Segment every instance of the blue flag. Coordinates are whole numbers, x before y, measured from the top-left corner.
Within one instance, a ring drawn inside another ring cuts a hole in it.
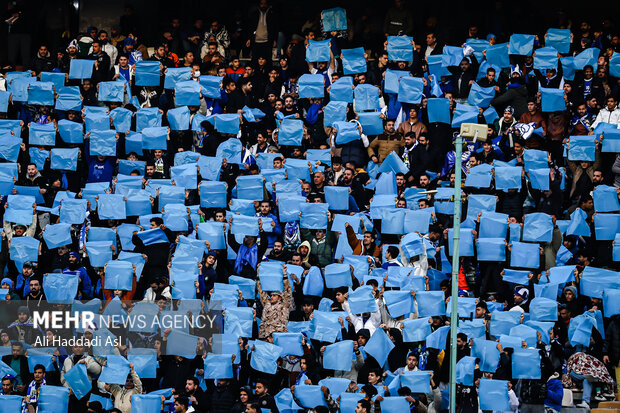
[[[353,103],[353,78],[349,76],[343,76],[331,84],[330,91],[330,99],[333,101],[340,101],[349,103]]]
[[[160,67],[161,63],[158,61],[138,61],[135,65],[135,86],[160,86]]]
[[[183,81],[187,81],[191,80],[191,67],[181,67],[179,68],[167,68],[165,72],[164,87],[166,89],[174,89],[177,83]],[[219,92],[217,96],[219,98]],[[219,81],[221,82],[221,78]]]
[[[484,411],[486,410],[493,411],[507,411],[511,410],[508,392],[508,382],[501,380],[480,379],[479,389],[478,393],[479,395],[480,409]]]
[[[570,52],[571,38],[571,33],[570,29],[563,29],[549,28],[546,35],[545,42],[546,46],[554,48],[558,53],[564,54]]]
[[[568,145],[568,161],[585,161],[594,162],[595,158],[596,144],[593,136],[590,135],[586,136],[571,136]]]
[[[52,122],[44,124],[31,123],[29,127],[29,141],[30,145],[43,146],[55,146],[56,129],[55,124]]]
[[[281,123],[279,128],[278,137],[278,143],[281,145],[300,146],[304,135],[303,121],[298,119],[284,119]]]
[[[510,36],[509,50],[509,54],[513,55],[517,55],[530,56],[532,53],[535,39],[535,35],[523,34],[514,34]]]
[[[222,78],[218,76],[213,76],[201,75],[199,79],[200,85],[202,86],[202,90],[203,96],[208,98],[217,99],[221,98],[221,88]]]
[[[440,98],[427,99],[427,106],[429,121],[429,123],[443,123],[450,124],[450,104],[449,99]]]
[[[345,30],[348,28],[347,23],[346,10],[337,6],[336,8],[326,9],[321,12],[322,17],[322,21],[323,31],[327,32]]]
[[[379,98],[380,90],[376,87],[372,85],[366,84],[360,84],[355,87],[354,92],[355,102],[355,106],[356,110],[360,112],[364,111],[373,110],[380,110]]]
[[[367,65],[365,57],[365,52],[363,47],[357,47],[359,48],[347,49],[342,49],[341,51],[342,55],[343,69],[345,75],[363,73],[367,73]]]
[[[549,112],[564,111],[566,108],[566,103],[564,99],[564,89],[544,88],[540,88],[542,104],[542,112]]]
[[[330,46],[331,39],[327,39],[321,41],[309,40],[308,45],[306,49],[306,61],[311,63],[322,62],[328,62],[331,60],[330,53]]]
[[[387,361],[388,356],[391,351],[395,346],[383,329],[377,329],[368,341],[364,347],[365,352],[376,360],[380,366],[384,366]]]
[[[175,88],[175,102],[176,106],[200,106],[200,90],[201,88],[200,83],[192,80],[182,81],[176,83]]]
[[[69,75],[69,79],[89,79],[92,77],[92,73],[94,64],[94,60],[76,59],[71,59],[70,66]]]
[[[388,36],[388,46],[387,44],[388,59],[391,61],[413,61],[413,54],[412,37],[406,36]]]
[[[52,82],[46,82],[42,81],[31,83],[28,87],[28,104],[33,105],[37,105],[54,106],[54,86]]]
[[[98,84],[99,88],[99,100],[103,102],[117,102],[121,103],[124,101],[125,91],[125,83],[116,81],[109,81],[105,82],[101,82]]]
[[[488,107],[495,96],[495,91],[494,87],[487,87],[485,88],[481,87],[476,83],[472,84],[468,98],[468,104],[479,107],[484,108]]]
[[[324,98],[324,86],[325,78],[320,74],[304,74],[298,79],[299,98]]]
[[[343,371],[350,371],[351,369],[353,357],[353,350],[354,344],[352,340],[345,340],[326,346],[323,356],[323,368],[332,370]]]
[[[398,101],[406,103],[419,104],[422,99],[424,84],[421,78],[406,76],[401,78],[399,82],[398,97]]]
[[[67,86],[60,88],[57,92],[58,96],[56,100],[55,109],[62,111],[75,110],[79,111],[82,107],[82,102],[81,97],[80,90],[78,86]]]
[[[68,411],[69,403],[69,388],[60,386],[44,385],[40,387],[38,401],[37,403],[38,413],[55,413]]]
[[[556,70],[558,66],[558,53],[556,49],[552,47],[543,47],[535,51],[534,58],[534,68],[540,70],[552,69]]]

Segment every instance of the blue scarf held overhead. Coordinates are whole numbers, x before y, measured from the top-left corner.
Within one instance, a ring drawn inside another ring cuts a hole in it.
[[[248,248],[244,243],[239,248],[235,262],[235,273],[240,274],[245,266],[249,265],[256,270],[258,260],[257,253],[257,243]]]

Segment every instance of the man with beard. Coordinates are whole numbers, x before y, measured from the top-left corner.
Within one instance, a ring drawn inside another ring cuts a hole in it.
[[[592,129],[592,125],[595,119],[594,114],[588,112],[587,108],[587,104],[584,102],[580,102],[576,108],[576,112],[570,122],[569,131],[570,136],[579,136],[588,135]]]
[[[356,203],[360,209],[364,209],[364,207],[368,205],[368,199],[366,191],[364,187],[364,183],[360,180],[356,173],[355,169],[347,167],[342,175],[340,180],[338,183],[339,186],[351,187],[351,194],[355,200]]]
[[[266,255],[267,260],[272,260],[286,262],[290,259],[290,254],[285,248],[284,250],[284,245],[283,241],[279,238],[274,241],[272,250]]]
[[[56,65],[46,45],[41,45],[36,55],[31,64],[31,71],[37,76],[42,72],[50,72],[54,69]]]
[[[363,239],[359,240],[356,236],[352,226],[348,223],[345,224],[347,238],[350,246],[353,251],[353,255],[365,255],[370,256],[376,259],[377,265],[381,259],[381,249],[376,244],[376,236],[370,231],[365,231]]]
[[[65,245],[66,246],[61,246],[56,249],[56,252],[49,263],[49,267],[47,267],[49,272],[60,271],[65,268],[69,266],[69,246]],[[19,278],[17,284],[19,287]]]
[[[267,218],[272,220],[272,224],[270,228],[266,231],[268,242],[268,247],[272,248],[274,243],[277,238],[281,236],[282,232],[278,217],[272,212],[271,202],[264,200],[260,201],[259,212],[255,214],[257,217],[265,219]]]
[[[418,138],[418,144],[412,151],[410,159],[413,174],[417,175],[428,170],[433,171],[437,171],[439,168],[439,154],[431,143],[429,138],[425,134],[421,134]]]
[[[430,177],[427,172],[422,172],[418,177],[418,181],[416,186],[415,184],[415,187],[420,188],[427,190],[429,190],[434,189]]]
[[[168,284],[168,281],[166,277],[156,277],[151,284],[151,285],[146,291],[144,297],[142,301],[147,302],[156,302],[157,297],[161,296],[167,299],[171,299],[171,288]]]
[[[388,120],[386,123],[385,129],[383,133],[377,136],[377,138],[370,143],[367,150],[369,158],[375,163],[378,164],[382,163],[385,158],[393,151],[397,153],[404,144],[403,135],[395,130],[395,124],[394,120]]]
[[[106,30],[100,30],[98,36],[98,40],[101,45],[102,51],[108,55],[110,60],[110,64],[109,68],[111,69],[113,65],[117,60],[118,56],[118,49],[109,43],[108,34]],[[93,53],[92,47],[89,53]]]
[[[11,339],[16,341],[34,344],[37,337],[42,337],[42,332],[34,326],[31,316],[31,312],[29,308],[25,306],[20,306],[17,311],[17,319],[9,325],[7,331]]]
[[[108,54],[103,51],[101,41],[97,40],[92,43],[92,52],[88,56],[89,59],[95,61],[92,76],[92,80],[96,83],[109,80],[110,76],[111,59]]]
[[[206,393],[199,386],[199,380],[193,376],[186,379],[185,394],[188,398],[195,412],[199,413],[208,411],[208,399]]]
[[[142,53],[138,50],[134,49],[136,43],[134,39],[128,37],[124,40],[123,47],[123,52],[128,56],[130,65],[134,65],[138,61],[142,61],[143,57]]]
[[[18,181],[18,184],[24,186],[37,186],[44,190],[39,193],[45,193],[45,188],[47,185],[45,178],[41,174],[38,169],[35,163],[29,163],[27,166],[26,174],[23,178]]]
[[[78,253],[73,251],[69,253],[69,263],[67,267],[63,269],[63,273],[70,273],[74,274],[79,277],[79,281],[78,296],[79,299],[88,299],[92,298],[92,284],[90,278],[84,265],[82,265],[81,259]]]
[[[68,58],[73,59],[78,58],[78,43],[76,39],[72,39],[74,40],[71,40],[66,49]]]
[[[24,391],[28,384],[32,379],[32,375],[29,371],[27,358],[24,354],[23,344],[20,342],[16,342],[11,345],[11,354],[8,354],[2,357],[2,361],[14,370],[17,374],[14,379],[18,394],[23,394]]]
[[[40,309],[39,308],[43,309],[46,303],[46,297],[44,292],[42,288],[42,280],[40,276],[32,276],[29,281],[29,293],[24,295],[24,299],[26,302],[26,304],[30,310]]]

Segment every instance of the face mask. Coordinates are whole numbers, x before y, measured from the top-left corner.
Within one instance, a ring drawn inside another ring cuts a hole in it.
[[[201,74],[201,72],[199,71],[195,71],[193,75],[194,78],[199,78]]]

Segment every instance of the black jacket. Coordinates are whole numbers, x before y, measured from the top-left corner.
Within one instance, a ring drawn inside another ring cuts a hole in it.
[[[610,364],[615,366],[620,360],[620,315],[613,315],[605,333],[605,338],[603,344],[603,354],[608,356],[610,360]]]
[[[605,90],[602,81],[598,77],[594,76],[591,80],[590,89],[590,95],[595,96],[598,102],[605,102]],[[584,78],[582,73],[577,73],[574,80],[573,85],[573,89],[578,100],[585,99],[585,84]]]
[[[478,74],[479,63],[473,54],[467,57],[471,58],[471,63],[466,71],[462,71],[459,66],[451,66],[447,68],[453,74],[454,92],[455,98],[467,98],[470,90],[470,81],[476,82],[477,72]]]
[[[97,63],[97,67],[93,67],[92,76],[92,80],[94,83],[98,83],[102,81],[107,81],[111,79],[110,62],[110,58],[107,53],[102,51],[99,55],[91,54],[87,57],[91,60],[95,60]]]
[[[27,387],[33,378],[32,374],[29,371],[29,367],[27,357],[23,355],[18,356],[20,363],[20,370],[18,373],[20,376],[22,383]],[[9,366],[11,365],[12,357],[11,354],[2,357],[2,361]]]
[[[527,110],[527,102],[528,94],[527,87],[524,85],[508,89],[505,93],[498,95],[491,101],[491,105],[495,108],[498,113],[503,114],[505,108],[509,105],[515,109],[514,116],[518,120]]]
[[[56,66],[55,60],[53,60],[48,52],[48,56],[41,56],[37,53],[36,57],[33,60],[31,64],[31,70],[39,74],[42,72],[51,72]]]
[[[434,172],[439,170],[439,155],[431,143],[428,146],[418,145],[409,153],[410,163],[412,171],[415,176],[428,170]]]

